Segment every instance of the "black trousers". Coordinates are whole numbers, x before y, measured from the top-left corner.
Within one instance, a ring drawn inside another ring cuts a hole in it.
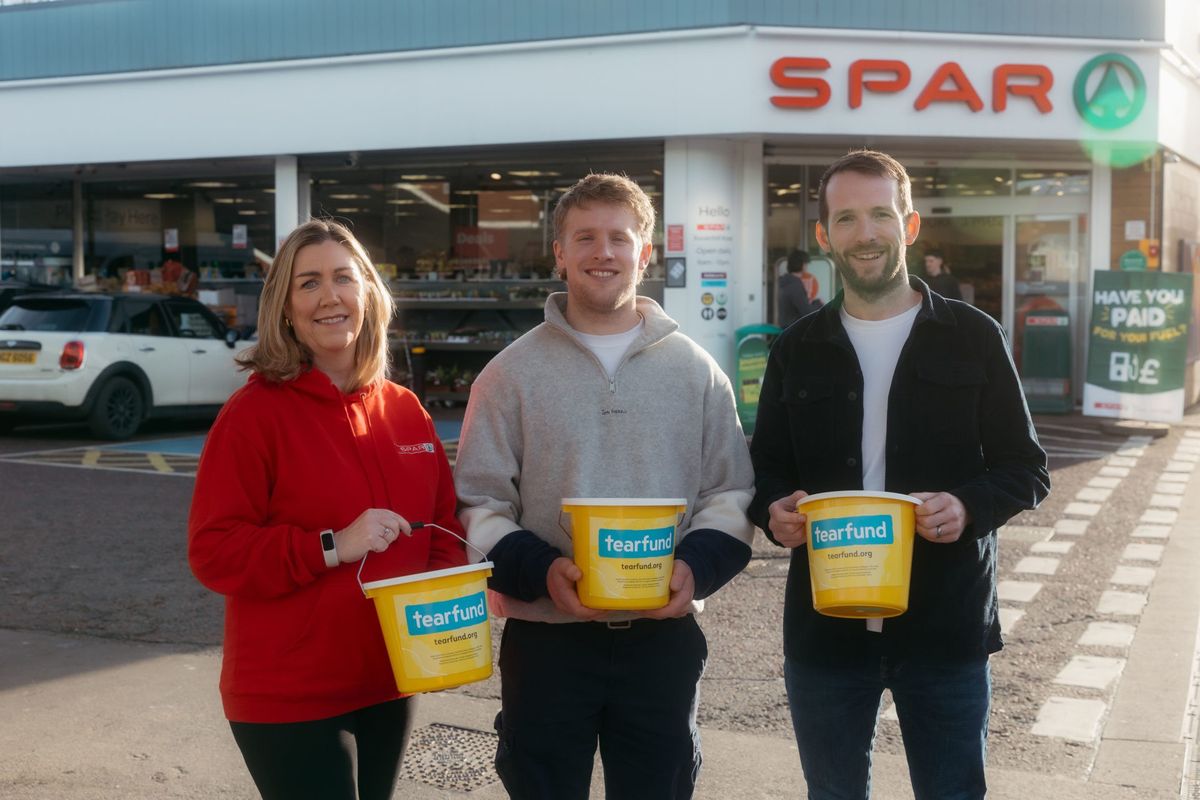
[[[699,682],[707,656],[707,641],[691,615],[673,620],[636,620],[627,628],[613,628],[598,622],[554,624],[507,620],[499,656],[502,684],[502,710],[495,723],[500,737],[495,766],[510,796],[516,800],[587,800],[594,758],[598,742],[608,800],[685,800],[692,797],[701,762],[700,739],[696,721]]]
[[[402,698],[326,719],[293,723],[230,723],[234,737],[263,800],[387,800],[392,797],[412,728],[413,698]]]

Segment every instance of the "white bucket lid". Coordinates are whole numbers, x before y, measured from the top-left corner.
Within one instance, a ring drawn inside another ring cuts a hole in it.
[[[847,491],[839,491],[825,492],[805,497],[797,504],[797,508],[812,501],[842,498],[858,498],[866,500],[873,499],[882,499],[907,502],[916,505],[921,505],[922,501],[909,495],[880,491],[851,490]]]
[[[364,583],[362,587],[364,591],[384,588],[427,580],[485,570],[493,569],[493,562],[485,561],[472,564],[397,577]]]
[[[649,499],[643,498],[562,498],[561,506],[601,506],[605,507],[626,506],[638,507],[659,506],[687,506],[688,500],[681,498],[653,498]]]

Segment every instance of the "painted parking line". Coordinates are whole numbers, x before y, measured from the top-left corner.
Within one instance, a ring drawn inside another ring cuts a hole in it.
[[[1093,743],[1099,734],[1100,723],[1107,707],[1103,701],[1060,697],[1049,697],[1039,711],[1032,732],[1035,735],[1058,738],[1085,743]]]
[[[1055,535],[1061,535],[1080,536],[1086,533],[1088,526],[1088,521],[1081,519],[1061,519],[1055,522],[1054,529]]]
[[[1126,648],[1132,644],[1136,630],[1135,626],[1129,624],[1103,621],[1089,623],[1087,628],[1078,641],[1079,646],[1092,647],[1111,647]]]
[[[120,444],[109,444],[0,455],[0,460],[5,462],[105,470],[193,477],[196,473],[205,436],[195,436],[186,438],[155,440]],[[443,442],[450,465],[454,467],[458,441],[451,439]]]
[[[1100,690],[1105,690],[1118,679],[1126,663],[1126,659],[1085,655],[1075,655],[1053,680],[1055,684],[1075,686]]]

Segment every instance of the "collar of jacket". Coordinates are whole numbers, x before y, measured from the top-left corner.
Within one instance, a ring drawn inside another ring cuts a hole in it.
[[[258,373],[252,374],[248,382],[259,383],[265,386],[297,391],[323,401],[340,403],[357,398],[361,395],[374,395],[380,388],[379,382],[375,381],[348,393],[343,393],[326,374],[310,366],[303,366],[298,376],[290,381],[278,382],[270,381]]]
[[[804,333],[802,339],[808,341],[840,341],[849,347],[850,343],[839,314],[844,301],[844,290],[839,290],[836,296],[815,314],[813,322]],[[909,275],[909,286],[922,295],[921,306],[913,326],[928,322],[949,326],[957,326],[957,320],[951,308],[948,300],[933,292],[929,288],[919,277]]]
[[[678,323],[666,314],[664,310],[653,299],[638,295],[636,299],[636,308],[646,323],[643,331],[630,348],[630,352],[635,352],[660,341],[678,329]],[[565,312],[569,296],[569,292],[555,292],[548,296],[545,307],[545,319],[547,324],[560,330],[583,347],[577,331],[566,321]]]

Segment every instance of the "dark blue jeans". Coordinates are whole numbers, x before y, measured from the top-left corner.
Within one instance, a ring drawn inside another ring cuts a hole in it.
[[[496,721],[499,738],[495,767],[513,800],[587,800],[594,758],[598,744],[603,765],[606,797],[610,800],[685,800],[692,797],[701,762],[699,733],[696,723],[698,684],[708,654],[704,635],[692,616],[668,620],[636,620],[627,628],[612,628],[597,622],[550,624],[510,619],[506,623],[500,650],[502,710]]]
[[[785,681],[792,718],[810,800],[865,800],[870,797],[871,754],[883,689],[890,689],[895,702],[916,800],[977,800],[987,793],[984,770],[991,686],[990,667],[987,658],[951,662],[913,657],[897,660],[878,657],[835,666],[818,666],[786,658]]]

